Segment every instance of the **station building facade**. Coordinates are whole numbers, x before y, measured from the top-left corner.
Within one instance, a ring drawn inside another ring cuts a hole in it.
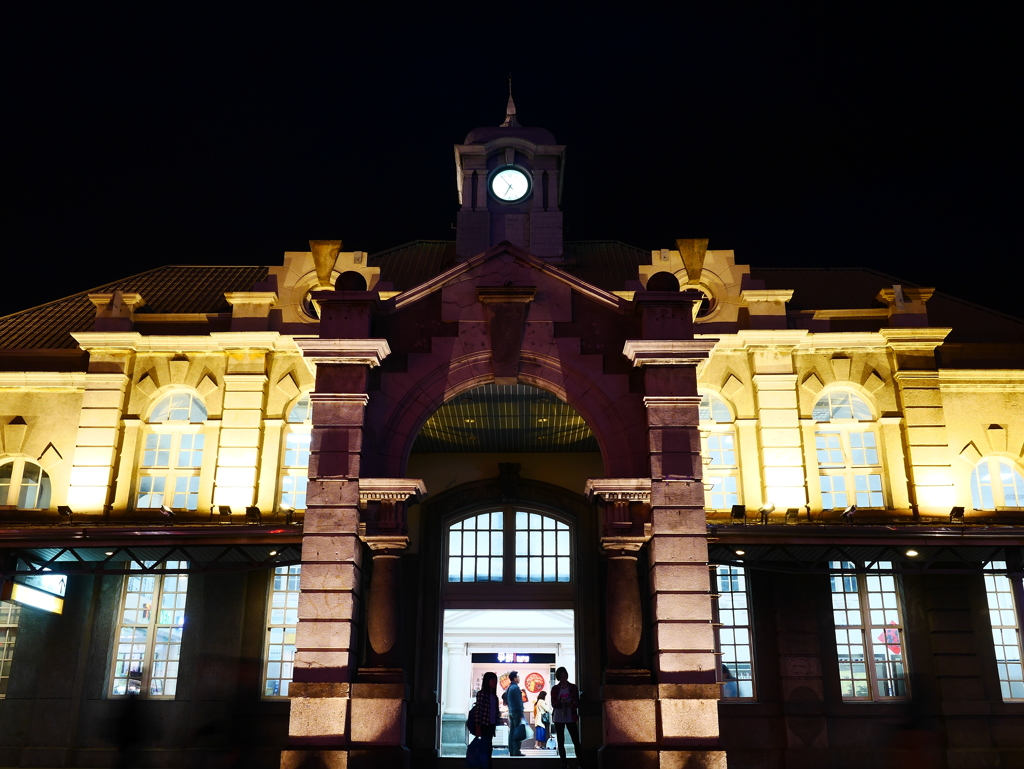
[[[553,647],[582,689],[580,759],[605,766],[812,767],[917,760],[921,766],[1013,766],[1024,762],[1020,617],[1024,510],[1024,323],[866,268],[766,269],[690,238],[651,252],[608,241],[564,242],[560,220],[565,151],[547,131],[519,126],[512,103],[503,126],[474,130],[456,150],[460,210],[455,242],[420,241],[371,255],[322,240],[270,267],[169,266],[0,318],[0,553],[5,583],[64,593],[62,614],[8,601],[0,603],[0,766],[108,766],[127,750],[150,766],[447,766],[471,692],[469,637],[476,612],[546,612],[570,638]]]

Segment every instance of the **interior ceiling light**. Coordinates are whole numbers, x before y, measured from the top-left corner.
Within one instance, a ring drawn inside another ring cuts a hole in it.
[[[738,550],[735,550],[735,554],[740,556],[745,555],[745,551],[743,550]]]
[[[908,549],[905,554],[910,557],[914,557],[919,555],[919,552],[913,549]]]

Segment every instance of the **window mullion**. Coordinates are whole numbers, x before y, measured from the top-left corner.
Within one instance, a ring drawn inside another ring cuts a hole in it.
[[[867,571],[858,575],[858,585],[859,599],[861,606],[861,619],[864,647],[864,659],[869,685],[869,695],[871,700],[879,700],[879,693],[876,668],[874,662],[870,598],[867,583]]]
[[[515,516],[516,510],[515,506],[503,506],[503,545],[502,578],[504,584],[515,584],[515,557],[516,527]]]

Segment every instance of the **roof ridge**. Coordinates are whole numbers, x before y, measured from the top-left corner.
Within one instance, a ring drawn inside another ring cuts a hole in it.
[[[97,293],[114,285],[173,268],[207,269],[237,268],[241,269],[266,268],[268,265],[203,265],[167,264],[127,276],[47,302],[10,313],[6,315],[0,316],[0,321],[26,313],[55,305],[93,293]]]

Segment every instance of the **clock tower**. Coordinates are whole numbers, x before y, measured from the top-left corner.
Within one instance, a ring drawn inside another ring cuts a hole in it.
[[[459,259],[471,257],[502,241],[509,241],[539,257],[558,262],[562,257],[562,213],[559,208],[564,162],[564,146],[556,144],[553,135],[545,129],[522,127],[517,120],[515,105],[510,93],[505,121],[498,127],[478,128],[470,132],[463,143],[455,147],[460,208],[457,220],[456,252]]]

